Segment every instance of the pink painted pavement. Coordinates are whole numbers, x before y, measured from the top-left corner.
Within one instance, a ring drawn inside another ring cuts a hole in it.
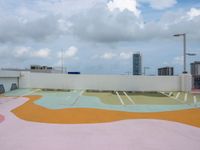
[[[0,114],[0,123],[4,121],[4,119],[5,119],[3,115]]]
[[[42,150],[46,149],[51,150],[67,150],[65,149],[74,150],[87,150],[91,149],[100,150],[152,150],[158,149],[171,150],[200,150],[200,128],[195,127],[173,122],[157,120],[130,120],[114,122],[110,123],[94,124],[72,125],[68,125],[37,123],[24,121],[19,119],[9,111],[22,104],[28,100],[24,98],[17,98],[19,99],[14,99],[0,106],[0,114],[3,114],[6,118],[6,120],[0,124],[0,140],[1,150]]]

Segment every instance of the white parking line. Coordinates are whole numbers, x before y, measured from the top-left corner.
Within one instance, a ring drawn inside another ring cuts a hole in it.
[[[158,92],[166,96],[167,97],[174,99],[176,99],[174,97],[170,97],[167,93],[166,95],[165,92]]]
[[[195,106],[197,103],[197,101],[196,96],[193,96],[193,101]]]
[[[180,95],[180,92],[178,92],[175,98],[176,99],[178,99]]]
[[[116,93],[122,105],[125,105],[121,97],[117,91],[116,92]]]
[[[77,96],[72,104],[73,107],[76,103],[77,103],[79,99],[85,91],[83,89],[78,96]]]
[[[185,92],[184,102],[188,101],[187,100],[187,98],[188,94],[186,93]]]
[[[131,103],[134,104],[135,104],[135,103],[132,98],[128,96],[126,92],[123,91],[123,92]]]
[[[185,103],[188,99],[188,93],[185,93],[184,100],[185,101],[179,100],[181,99],[176,99],[173,97],[171,97],[163,92],[158,92],[168,97],[178,101],[179,102],[183,104],[187,104],[187,103]],[[193,106],[193,104],[188,104],[189,105]],[[196,101],[196,105],[197,104],[197,100],[193,100]],[[196,97],[196,96],[195,95],[195,97]]]
[[[172,92],[170,92],[169,95],[170,96],[174,93]]]

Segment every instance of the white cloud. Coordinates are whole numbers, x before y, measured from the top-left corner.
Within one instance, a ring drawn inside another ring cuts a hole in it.
[[[191,21],[188,16],[188,12],[182,10],[166,12],[161,16],[161,18],[155,21],[146,21],[144,24],[142,17],[138,18],[133,15],[132,13],[128,12],[117,12],[113,13],[100,7],[98,7],[78,16],[74,17],[73,24],[73,31],[74,35],[81,39],[85,41],[90,41],[106,43],[129,41],[142,41],[165,38],[171,38],[171,35],[181,32],[187,33],[188,37],[195,39],[200,39],[200,34],[198,28],[200,25],[200,21],[199,17],[196,17]]]
[[[129,12],[130,11],[118,12],[118,11],[113,13],[101,6],[97,6],[97,7],[87,11],[86,13],[80,14],[78,16],[74,16],[72,20],[73,24],[73,31],[72,31],[74,35],[86,41],[92,41],[105,42],[109,43],[110,42],[123,41],[127,41],[131,40],[135,37],[137,37],[141,35],[137,33],[140,29],[141,19],[136,17],[133,13]]]
[[[176,56],[178,57],[174,57],[172,63],[178,65],[183,65],[183,56]]]
[[[130,59],[132,55],[132,53],[130,52],[126,53],[128,52],[121,52],[119,55],[120,58],[123,59]]]
[[[0,46],[0,61],[2,65],[0,65],[0,67],[5,67],[3,68],[10,67],[10,68],[17,67],[15,68],[20,67],[20,68],[27,67],[27,65],[38,63],[39,64],[49,64],[48,61],[49,61],[51,57],[49,57],[51,53],[50,54],[50,49],[47,48],[35,49],[31,47],[21,46],[15,46],[7,44],[6,46]],[[49,59],[46,59],[47,58]]]
[[[126,60],[131,58],[132,56],[132,52],[122,52],[118,53],[110,52],[106,52],[101,55],[100,56],[96,54],[91,57],[91,59],[95,59],[95,60],[100,58],[109,60],[115,58],[123,59]]]
[[[31,55],[33,57],[44,58],[48,58],[50,55],[50,49],[46,48],[42,49],[41,49],[37,51],[33,51]]]
[[[32,47],[25,47],[21,46],[23,47],[18,47],[14,48],[13,52],[15,57],[19,59],[22,58],[28,58],[32,57],[37,58],[48,58],[50,55],[51,50],[47,48],[40,49],[38,50],[34,50],[30,48]]]
[[[105,5],[96,5],[92,8],[84,11],[84,13],[80,12],[76,15],[69,17],[71,18],[64,17],[61,15],[55,15],[54,12],[35,10],[35,7],[45,5],[45,9],[49,5],[57,10],[59,7],[57,8],[53,6],[54,2],[56,5],[63,6],[59,3],[64,3],[63,5],[66,6],[69,4],[78,4],[70,0],[67,3],[63,0],[60,1],[56,0],[52,1],[45,1],[45,4],[39,4],[29,10],[28,8],[23,8],[23,11],[19,11],[15,16],[7,16],[0,12],[0,43],[6,43],[10,42],[15,43],[23,42],[23,44],[27,42],[48,42],[57,39],[61,38],[63,39],[68,37],[74,40],[74,36],[79,38],[85,41],[106,42],[117,42],[126,41],[143,40],[156,38],[165,37],[173,32],[186,32],[190,34],[197,39],[200,37],[195,27],[200,25],[200,20],[198,20],[199,10],[193,7],[189,12],[181,12],[180,14],[176,12],[172,12],[172,14],[166,16],[163,22],[163,15],[160,20],[154,21],[146,21],[145,24],[141,14],[141,16],[137,17],[129,11],[125,11],[121,12],[117,11],[115,12],[111,12],[106,8],[109,7],[113,10],[117,8],[123,10],[129,7],[134,7],[130,10],[140,11],[137,8],[137,4],[135,0],[114,0],[107,3],[102,3]],[[173,4],[172,0],[159,1],[153,0],[138,0],[140,1],[147,1],[153,5],[165,6],[169,6]],[[194,19],[197,19],[197,21],[193,22],[188,21],[189,16]],[[132,2],[134,4],[127,5]],[[191,26],[196,26],[192,29]],[[92,6],[92,2],[90,6]],[[39,15],[41,11],[41,15]],[[28,19],[33,18],[35,19]]]
[[[137,0],[140,2],[149,3],[150,4],[150,8],[151,7],[154,9],[161,10],[172,7],[176,4],[177,4],[177,0]]]
[[[132,12],[138,17],[139,17],[140,13],[140,12],[137,8],[137,1],[135,0],[111,0],[113,1],[109,1],[107,4],[108,9],[111,11],[116,10],[114,9],[119,9],[120,11],[124,11],[126,9]]]
[[[193,8],[192,7],[188,13],[187,13],[189,17],[190,21],[191,20],[196,17],[199,16],[200,16],[200,9]]]
[[[74,46],[69,47],[66,51],[62,52],[60,52],[62,51],[58,52],[58,57],[61,58],[63,54],[64,59],[65,58],[70,58],[74,57],[74,59],[80,59],[77,57],[75,57],[78,51],[78,48]]]
[[[60,19],[59,18],[58,23],[59,29],[64,32],[66,32],[70,30],[70,26],[71,27],[74,25],[72,23],[67,21],[68,20]]]
[[[30,47],[18,47],[14,49],[15,57],[21,57],[26,56],[29,52],[30,54],[31,48]]]
[[[103,0],[84,0],[84,3],[83,0],[39,0],[35,2],[38,8],[43,12],[43,11],[48,13],[52,13],[52,12],[57,15],[68,16],[70,16],[78,13],[83,10],[86,10],[90,8],[96,4],[97,2],[101,2]]]
[[[94,60],[98,59],[99,57],[100,56],[96,54],[92,56],[91,59]]]
[[[27,18],[22,18],[17,16],[6,16],[8,17],[2,16],[4,15],[0,13],[0,19],[1,17],[0,24],[0,43],[6,43],[10,42],[17,43],[23,43],[31,40],[34,41],[43,41],[51,39],[55,39],[55,37],[57,37],[62,33],[59,28],[57,20],[58,19],[57,16],[51,16],[50,14],[44,17],[31,20]]]
[[[66,52],[65,50],[64,56],[68,58],[69,57],[73,57],[77,54],[78,50],[79,49],[73,46],[71,46],[71,48],[70,46]]]
[[[116,54],[111,52],[105,52],[101,57],[101,58],[109,60],[116,56]]]
[[[148,8],[146,10],[146,5],[150,5],[155,9],[163,9],[173,7],[176,1],[172,0],[137,0],[137,4],[135,0],[113,0],[85,0],[84,3],[80,0],[47,0],[30,2],[26,0],[18,0],[15,2],[12,0],[2,2],[6,5],[0,5],[0,59],[2,66],[8,62],[13,65],[18,64],[23,65],[34,64],[35,62],[39,64],[53,64],[60,59],[58,57],[54,58],[52,56],[57,56],[57,50],[66,45],[73,44],[77,46],[64,52],[65,58],[70,58],[71,62],[81,62],[81,66],[87,68],[94,66],[100,70],[104,71],[105,61],[103,58],[109,59],[108,64],[116,64],[120,61],[123,63],[130,62],[132,55],[122,49],[130,49],[134,48],[139,49],[145,54],[154,53],[156,57],[165,50],[171,49],[171,51],[166,51],[168,55],[167,60],[159,58],[156,60],[150,60],[149,63],[154,63],[168,61],[172,64],[173,57],[178,53],[173,53],[174,46],[178,44],[173,45],[173,43],[182,39],[174,39],[171,35],[184,32],[187,33],[188,42],[192,42],[189,49],[198,49],[198,42],[200,39],[200,32],[199,28],[200,24],[199,8],[192,8],[187,12],[186,10],[189,6],[178,5],[178,9],[172,9],[165,11],[154,11]],[[85,53],[80,53],[80,61],[73,61],[78,58],[76,47],[80,47],[80,49],[86,49]],[[55,48],[49,54],[41,50],[49,47]],[[181,58],[174,58],[174,63],[182,63]],[[138,14],[140,8],[145,11],[139,15]],[[190,6],[195,7],[192,2]],[[111,53],[104,54],[106,51]],[[92,57],[95,53],[97,56]],[[99,67],[98,64],[103,63]],[[41,59],[43,58],[50,58],[48,59]],[[71,65],[69,62],[67,65]],[[92,2],[94,1],[94,6]],[[158,49],[156,53],[156,48]],[[86,70],[86,72],[91,69]]]

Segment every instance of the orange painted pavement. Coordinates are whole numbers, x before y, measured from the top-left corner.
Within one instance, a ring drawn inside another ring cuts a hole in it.
[[[40,98],[42,97],[40,96],[26,96],[30,99],[27,102],[17,108],[13,109],[12,112],[18,117],[24,120],[36,122],[48,123],[67,124],[73,124],[100,123],[116,121],[120,120],[133,119],[157,119],[164,120],[173,121],[181,123],[198,127],[200,127],[200,108],[194,109],[183,110],[175,111],[162,112],[146,113],[126,112],[120,111],[106,110],[102,109],[88,108],[70,108],[55,110],[48,109],[35,104],[32,102]]]

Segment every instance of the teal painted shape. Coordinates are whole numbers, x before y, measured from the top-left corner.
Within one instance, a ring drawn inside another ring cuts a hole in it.
[[[79,96],[81,91],[64,92],[47,92],[41,91],[43,92],[37,92],[37,94],[41,95],[44,97],[36,101],[34,101],[34,103],[47,108],[52,109],[62,109],[67,107],[68,106],[72,106],[75,101]]]
[[[36,89],[15,89],[17,90],[10,91],[3,94],[5,96],[22,96],[26,94],[28,94],[35,90]]]
[[[169,111],[180,110],[194,108],[196,107],[192,105],[183,104],[177,105],[111,105],[102,103],[100,99],[98,97],[92,96],[81,96],[79,97],[80,93],[80,91],[70,92],[52,92],[43,92],[42,90],[41,94],[44,97],[34,102],[36,104],[49,109],[55,109],[74,108],[92,108],[108,110],[122,111],[129,112],[156,112]],[[198,103],[198,106],[200,106],[200,103]],[[78,100],[77,101],[78,96],[79,98]]]
[[[198,102],[196,106],[194,105],[181,104],[179,105],[137,105],[139,104],[133,105],[113,105],[105,104],[101,102],[100,98],[93,96],[79,96],[81,92],[80,90],[67,92],[45,91],[38,91],[31,94],[31,92],[35,91],[37,89],[16,89],[16,90],[8,92],[5,93],[4,96],[22,96],[27,94],[30,95],[40,95],[43,97],[42,98],[33,102],[36,104],[49,109],[54,109],[75,108],[92,108],[108,110],[124,111],[129,112],[158,112],[167,111],[180,110],[193,108],[200,107],[200,103]]]

